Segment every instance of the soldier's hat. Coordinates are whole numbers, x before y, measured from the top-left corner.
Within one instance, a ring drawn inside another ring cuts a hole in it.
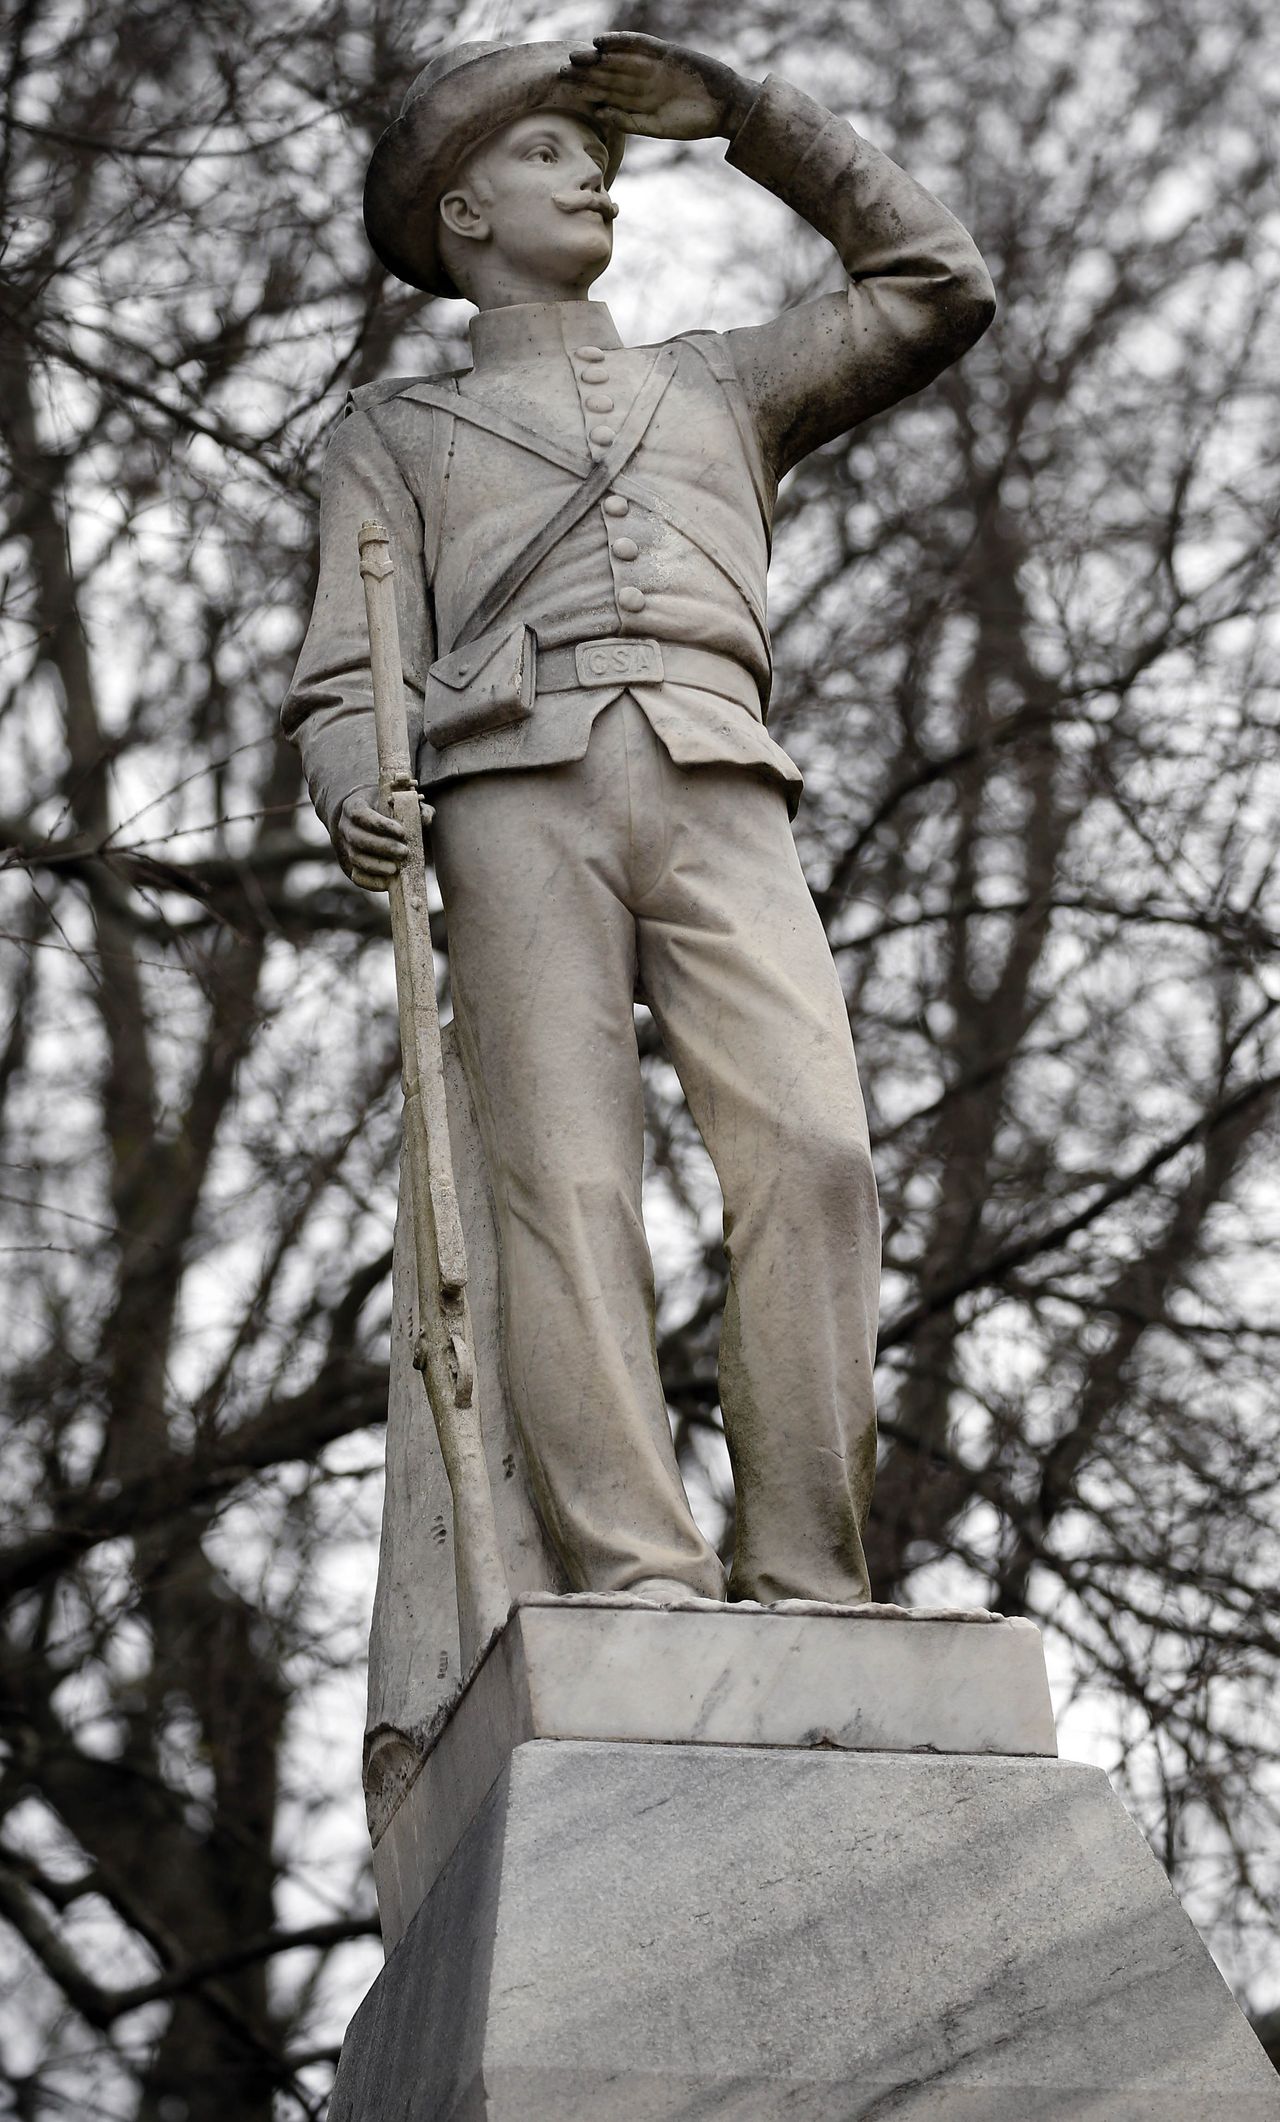
[[[563,108],[596,124],[561,71],[570,58],[570,45],[554,41],[515,45],[474,41],[436,54],[410,85],[398,116],[378,141],[371,159],[364,191],[364,220],[370,243],[384,266],[407,283],[436,295],[458,294],[440,258],[438,206],[463,157],[512,119],[546,108]],[[608,152],[605,182],[611,182],[622,158],[624,135],[616,129],[598,126]]]

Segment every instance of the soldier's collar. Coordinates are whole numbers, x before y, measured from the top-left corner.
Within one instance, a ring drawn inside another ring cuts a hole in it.
[[[473,360],[476,370],[544,359],[562,359],[588,347],[608,351],[622,344],[606,304],[595,301],[509,305],[476,313],[469,326]]]

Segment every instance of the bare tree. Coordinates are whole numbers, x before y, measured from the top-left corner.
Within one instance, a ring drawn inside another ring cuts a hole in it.
[[[397,1097],[385,911],[340,880],[273,726],[309,598],[318,454],[344,388],[376,374],[455,366],[457,321],[375,273],[356,222],[361,163],[416,58],[460,25],[391,0],[200,10],[24,0],[5,71],[0,426],[8,466],[0,710],[8,1015],[0,1056],[9,1305],[0,1907],[9,1928],[4,2056],[23,2115],[136,2115],[157,2122],[321,2112],[337,2029],[377,1961],[358,1815],[359,1655],[374,1543]],[[975,231],[997,278],[1003,314],[978,351],[928,393],[808,462],[783,495],[775,577],[776,731],[807,771],[800,847],[842,970],[872,1114],[886,1226],[882,1471],[870,1553],[880,1597],[985,1601],[1044,1623],[1071,1740],[1107,1759],[1242,1994],[1263,2007],[1262,1946],[1274,1926],[1276,1456],[1274,1243],[1276,1086],[1275,244],[1261,207],[1276,40],[1260,8],[964,0],[953,10],[743,6],[633,12],[632,20],[810,85],[939,191]],[[729,1532],[713,1361],[725,1275],[714,1185],[651,1028],[643,1019],[669,1397],[699,1507]],[[753,317],[809,293],[830,262],[699,151],[710,221],[741,233],[707,314],[683,258],[643,296],[670,326]],[[662,210],[683,151],[655,147],[626,178],[637,219]],[[552,34],[557,23],[515,11],[505,33]]]
[[[298,766],[273,729],[308,590],[316,449],[336,389],[378,370],[415,304],[388,300],[338,196],[358,198],[358,168],[409,53],[407,11],[338,7],[263,18],[235,1],[198,19],[176,8],[22,8],[6,80],[8,252],[0,420],[11,478],[5,781],[27,799],[6,830],[14,1003],[3,1070],[15,1333],[9,1387],[14,1500],[24,1521],[2,1565],[10,1606],[4,1913],[37,1966],[41,2039],[10,2060],[29,2112],[83,2111],[89,2087],[105,2114],[267,2117],[278,2092],[309,2113],[324,2078],[308,2065],[333,1950],[375,1927],[358,1837],[306,1839],[319,1786],[317,1718],[340,1711],[336,1685],[359,1657],[359,1618],[327,1610],[317,1594],[316,1551],[370,1538],[365,1448],[330,1458],[325,1448],[380,1419],[395,1042],[378,973],[384,914],[342,887],[298,805]]]

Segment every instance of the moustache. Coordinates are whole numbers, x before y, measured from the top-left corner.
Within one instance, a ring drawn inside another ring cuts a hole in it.
[[[569,213],[580,212],[595,212],[608,223],[618,217],[619,208],[607,193],[592,193],[574,192],[553,195],[553,203],[561,210]]]

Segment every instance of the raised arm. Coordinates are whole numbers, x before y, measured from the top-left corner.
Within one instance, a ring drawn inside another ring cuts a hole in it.
[[[367,890],[384,889],[404,853],[401,828],[373,808],[378,772],[367,629],[357,541],[361,522],[381,519],[391,532],[396,560],[397,606],[412,749],[421,731],[421,699],[426,672],[434,656],[433,624],[423,570],[423,528],[416,504],[368,414],[357,410],[341,423],[328,448],[322,476],[319,573],[312,615],[281,715],[282,732],[299,747],[314,807],[330,833],[344,870]]]
[[[763,325],[725,335],[778,476],[812,449],[924,386],[975,343],[995,315],[994,291],[985,264],[965,229],[929,192],[842,121],[795,88],[773,76],[767,79],[730,144],[726,160],[782,198],[835,246],[850,280],[847,289],[800,306]]]
[[[846,290],[795,308],[767,324],[726,334],[768,458],[778,476],[815,447],[922,387],[972,345],[994,315],[994,293],[983,259],[962,226],[929,192],[813,99],[773,75],[760,86],[696,52],[625,32],[600,37],[593,51],[573,54],[573,74],[586,101],[629,132],[658,137],[728,137],[727,161],[779,196],[834,245],[850,278]]]

